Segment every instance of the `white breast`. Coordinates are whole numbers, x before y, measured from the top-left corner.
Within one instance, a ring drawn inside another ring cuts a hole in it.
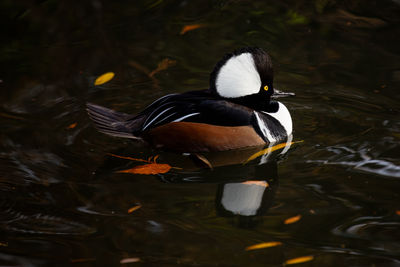
[[[263,112],[273,117],[279,121],[286,131],[288,136],[291,134],[292,134],[292,121],[291,116],[288,109],[287,109],[285,105],[280,102],[278,102],[279,106],[278,111],[273,113],[271,113]]]

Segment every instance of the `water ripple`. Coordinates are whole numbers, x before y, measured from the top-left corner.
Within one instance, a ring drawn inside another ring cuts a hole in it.
[[[328,165],[338,165],[352,167],[357,170],[363,171],[364,172],[371,173],[383,176],[400,178],[400,166],[393,163],[385,159],[374,158],[374,157],[370,155],[371,148],[367,147],[363,147],[358,149],[358,150],[347,147],[343,145],[339,145],[335,146],[329,146],[324,149],[331,154],[325,159],[315,159],[306,160],[307,163],[314,163]]]

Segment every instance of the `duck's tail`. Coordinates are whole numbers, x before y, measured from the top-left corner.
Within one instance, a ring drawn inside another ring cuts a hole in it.
[[[136,129],[137,129],[141,119],[136,117],[125,113],[119,112],[97,105],[91,103],[87,103],[87,111],[89,116],[94,123],[97,129],[101,132],[112,136],[136,139],[142,139],[139,137],[134,135]]]

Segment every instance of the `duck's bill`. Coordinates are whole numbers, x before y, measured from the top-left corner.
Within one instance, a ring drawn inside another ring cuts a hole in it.
[[[275,99],[278,98],[286,97],[295,96],[295,93],[289,92],[284,92],[279,90],[275,88],[274,87],[274,92],[271,97]]]

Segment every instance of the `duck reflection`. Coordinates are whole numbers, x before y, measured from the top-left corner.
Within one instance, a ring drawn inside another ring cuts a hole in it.
[[[208,165],[213,166],[213,170],[206,172],[181,174],[163,178],[164,182],[192,182],[218,183],[215,201],[216,207],[217,215],[223,217],[233,218],[240,227],[254,227],[261,219],[260,215],[265,215],[273,203],[274,196],[278,186],[278,171],[277,162],[286,157],[292,143],[291,136],[285,143],[265,148],[254,148],[249,150],[233,151],[215,154],[200,155],[202,159],[206,158]]]

